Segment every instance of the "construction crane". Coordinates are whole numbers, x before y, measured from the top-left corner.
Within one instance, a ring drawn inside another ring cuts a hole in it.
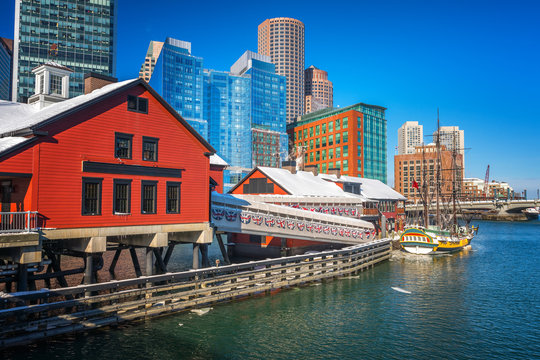
[[[485,176],[485,180],[483,192],[484,198],[488,198],[487,197],[489,186],[489,177],[490,165],[488,164]]]

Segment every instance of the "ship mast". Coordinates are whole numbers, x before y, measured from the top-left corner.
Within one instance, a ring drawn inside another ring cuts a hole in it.
[[[439,113],[439,109],[437,109],[437,131],[436,142],[437,158],[436,163],[437,161],[436,168],[436,226],[440,226],[441,223],[440,218],[440,209],[439,205],[440,189],[441,184],[440,177],[441,170],[440,168],[441,164],[440,149],[440,134]]]
[[[424,215],[424,225],[426,229],[428,229],[429,223],[428,197],[429,193],[429,186],[427,174],[427,170],[425,162],[425,145],[423,142],[422,147],[422,162],[423,174],[422,172],[423,179],[422,181],[424,193],[423,205],[424,209],[423,213]]]
[[[458,171],[457,157],[456,140],[455,138],[456,136],[455,132],[453,132],[453,145],[452,160],[453,164],[452,165],[452,189],[453,211],[453,218],[454,228],[456,232],[457,230],[457,224],[456,199],[457,195],[456,190],[457,170]]]

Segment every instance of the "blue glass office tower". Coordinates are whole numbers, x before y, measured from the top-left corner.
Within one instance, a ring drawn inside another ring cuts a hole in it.
[[[269,57],[246,51],[232,67],[229,72],[203,69],[203,59],[192,55],[190,43],[167,37],[155,66],[149,84],[215,148],[217,152],[231,166],[224,175],[225,190],[239,181],[247,170],[255,166],[280,166],[280,160],[286,158],[288,147],[288,138],[286,132],[286,77],[275,74],[275,68]]]
[[[275,65],[270,62],[270,57],[252,52],[247,50],[231,68],[231,74],[239,75],[250,79],[251,97],[251,123],[252,133],[251,137],[252,149],[252,166],[265,166],[280,167],[280,159],[286,158],[288,150],[288,138],[286,132],[286,77],[276,74]]]
[[[12,45],[13,41],[9,39],[1,38],[0,36],[0,100],[11,100],[11,91],[12,69]]]
[[[205,82],[204,93],[206,118],[208,119],[208,140],[222,158],[228,162],[231,166],[247,168],[251,168],[251,124],[250,115],[251,111],[250,96],[250,78],[236,76],[226,72],[210,70],[205,70],[204,75]]]
[[[15,21],[13,53],[13,67],[12,100],[24,102],[35,92],[35,76],[30,70],[51,60],[75,71],[70,77],[69,97],[74,97],[84,93],[84,73],[95,72],[100,74],[115,77],[116,49],[116,15],[117,11],[116,0],[15,0]]]
[[[204,117],[203,100],[203,60],[202,58],[191,55],[191,43],[171,38],[167,38],[164,44],[159,57],[155,65],[150,84],[192,127],[207,140],[208,138],[208,120]]]

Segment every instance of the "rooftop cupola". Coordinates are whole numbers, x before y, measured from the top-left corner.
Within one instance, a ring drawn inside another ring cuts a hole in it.
[[[41,109],[49,105],[65,100],[69,98],[69,76],[74,71],[53,61],[49,61],[31,70],[35,75],[35,94],[29,97],[28,103]]]

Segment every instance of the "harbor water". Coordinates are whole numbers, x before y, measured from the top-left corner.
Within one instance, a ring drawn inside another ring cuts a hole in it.
[[[358,275],[284,291],[268,296],[255,297],[215,306],[203,315],[186,312],[115,328],[55,338],[32,345],[4,350],[2,359],[282,359],[492,359],[531,359],[540,357],[540,220],[520,223],[480,222],[480,230],[469,251],[440,257],[416,256],[399,253],[388,261]]]

